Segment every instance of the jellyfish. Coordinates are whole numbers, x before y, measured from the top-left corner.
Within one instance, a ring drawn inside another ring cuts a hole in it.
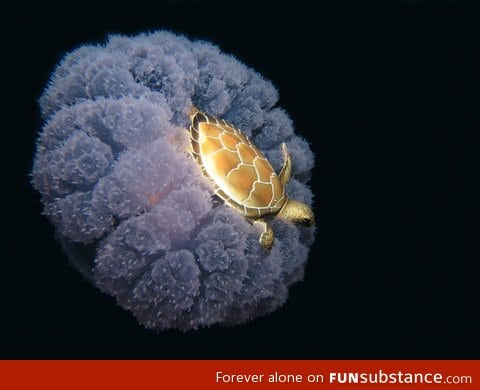
[[[231,55],[224,53],[212,43],[192,40],[168,31],[159,31],[135,36],[110,35],[103,44],[84,45],[65,55],[55,70],[39,101],[44,124],[39,134],[31,173],[33,186],[40,192],[44,213],[54,226],[57,238],[72,264],[92,283],[126,309],[146,328],[158,331],[169,329],[189,330],[212,325],[236,325],[271,312],[286,302],[289,287],[303,278],[309,250],[314,240],[314,227],[300,226],[277,217],[270,222],[276,239],[268,251],[259,244],[257,227],[215,195],[209,182],[188,151],[189,112],[193,106],[238,128],[262,151],[277,173],[284,163],[280,145],[285,144],[291,154],[292,172],[286,190],[287,196],[311,206],[313,195],[308,185],[315,158],[307,142],[294,132],[293,123],[286,111],[277,104],[279,95],[272,83]]]

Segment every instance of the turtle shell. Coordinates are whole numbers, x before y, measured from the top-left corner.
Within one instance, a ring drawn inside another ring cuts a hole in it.
[[[285,191],[276,173],[262,152],[252,143],[248,137],[225,121],[197,111],[191,118],[190,136],[192,147],[192,154],[203,170],[204,174],[212,180],[215,186],[215,193],[229,205],[247,217],[256,218],[278,212],[286,201]]]

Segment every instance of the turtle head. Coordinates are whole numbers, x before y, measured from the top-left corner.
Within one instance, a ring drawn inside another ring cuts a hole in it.
[[[312,226],[315,222],[315,217],[310,207],[303,203],[292,199],[288,199],[278,214],[279,217],[289,220],[295,223],[300,224],[304,226]]]

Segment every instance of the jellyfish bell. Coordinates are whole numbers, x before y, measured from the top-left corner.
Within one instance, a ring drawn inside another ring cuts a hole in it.
[[[273,311],[285,302],[290,286],[302,279],[310,247],[314,240],[313,214],[311,208],[313,195],[308,185],[314,157],[307,142],[295,134],[292,121],[284,110],[277,106],[278,93],[270,81],[208,42],[192,41],[168,32],[160,31],[132,37],[113,35],[102,45],[87,45],[68,53],[55,70],[40,100],[44,125],[40,133],[32,171],[32,183],[42,196],[44,213],[54,226],[59,241],[70,262],[84,277],[134,315],[141,324],[157,331],[174,328],[184,331],[214,324],[238,324]],[[188,114],[193,102],[199,108],[193,124],[204,136],[191,143],[188,134],[191,123]],[[213,158],[206,148],[217,149],[222,158]],[[198,164],[199,160],[210,178],[206,178]],[[189,147],[197,157],[190,158]]]

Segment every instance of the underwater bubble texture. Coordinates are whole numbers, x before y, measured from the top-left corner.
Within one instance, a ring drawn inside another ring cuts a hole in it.
[[[278,172],[282,164],[281,143],[286,142],[292,154],[293,174],[287,189],[288,195],[312,206],[312,194],[307,184],[315,159],[306,141],[294,133],[293,124],[285,110],[277,106],[278,92],[270,81],[211,43],[192,40],[164,31],[130,37],[113,35],[102,45],[85,45],[67,54],[55,70],[40,100],[44,125],[38,139],[32,174],[33,185],[41,193],[45,214],[53,224],[61,240],[88,248],[93,254],[92,273],[94,282],[102,291],[115,297],[119,305],[130,311],[145,327],[159,331],[172,328],[184,330],[217,324],[234,325],[270,312],[284,303],[290,285],[302,279],[310,247],[314,239],[314,230],[277,219],[271,222],[277,239],[268,253],[258,243],[259,231],[237,212],[212,195],[212,186],[186,151],[188,144],[185,130],[189,124],[188,113],[193,104],[212,115],[225,119],[246,133],[265,154]]]

